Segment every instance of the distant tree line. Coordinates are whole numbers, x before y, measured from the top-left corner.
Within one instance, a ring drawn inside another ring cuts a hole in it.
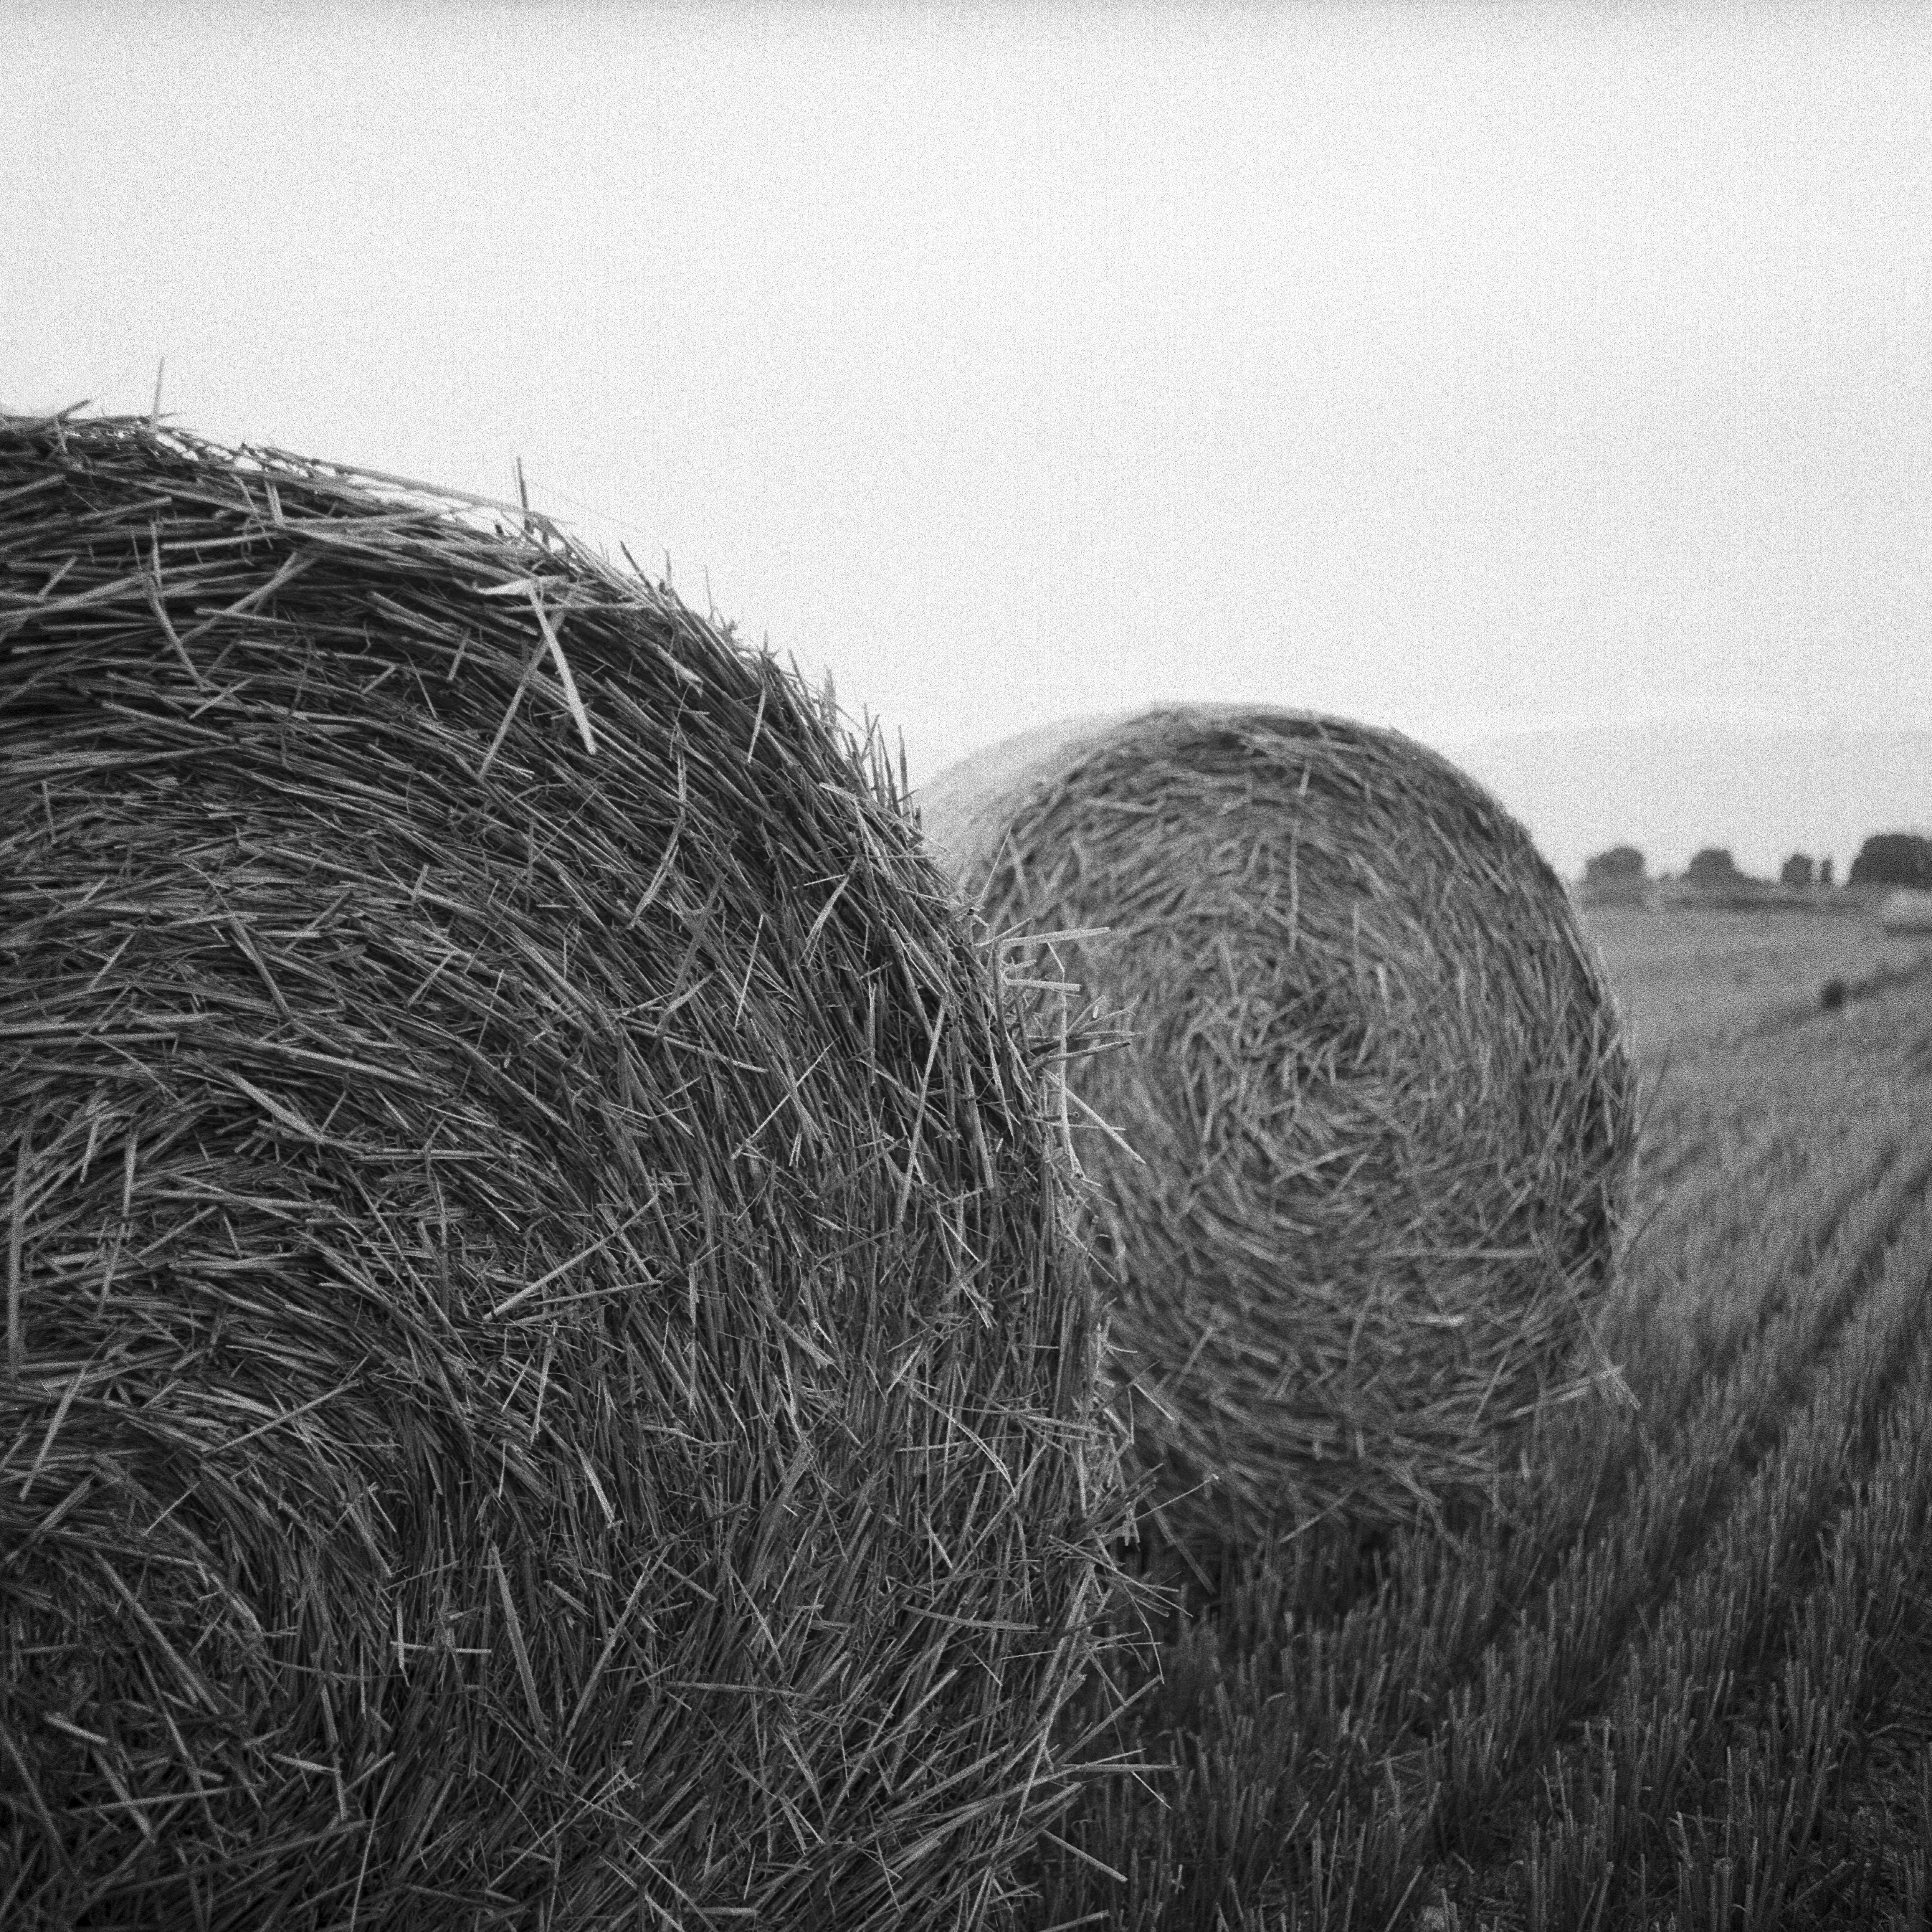
[[[1852,866],[1849,878],[1851,884],[1895,886],[1932,889],[1932,838],[1900,832],[1868,837]]]
[[[1729,848],[1709,848],[1700,850],[1691,857],[1685,876],[1690,883],[1705,890],[1720,890],[1750,883],[1736,866]]]
[[[1638,848],[1621,844],[1587,859],[1585,867],[1585,883],[1600,885],[1628,879],[1641,884],[1645,875],[1645,856]]]
[[[1644,897],[1645,862],[1642,851],[1633,847],[1622,844],[1585,860],[1585,889],[1588,898],[1595,903],[1642,904]]]
[[[1867,837],[1851,866],[1848,882],[1853,886],[1893,886],[1932,890],[1932,838],[1909,832],[1888,832]],[[1641,901],[1646,878],[1645,855],[1633,846],[1620,844],[1588,857],[1585,862],[1584,885],[1594,898]],[[1740,871],[1729,848],[1702,848],[1690,860],[1684,877],[1690,885],[1713,892],[1735,891],[1767,884]],[[1777,882],[1787,888],[1832,887],[1835,884],[1834,860],[1794,852],[1783,863]]]

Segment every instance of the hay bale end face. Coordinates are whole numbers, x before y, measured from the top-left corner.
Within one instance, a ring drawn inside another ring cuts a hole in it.
[[[1062,946],[1065,973],[1126,1015],[1133,1044],[1074,1065],[1074,1093],[1126,1145],[1089,1124],[1079,1144],[1098,1189],[1096,1236],[1116,1280],[1117,1374],[1130,1388],[1136,1459],[1155,1472],[1157,1520],[1176,1542],[1221,1546],[1333,1514],[1369,1529],[1438,1512],[1483,1492],[1513,1463],[1525,1426],[1597,1367],[1582,1342],[1590,1305],[1609,1276],[1620,1181],[1632,1143],[1631,1078],[1604,979],[1560,882],[1509,814],[1444,759],[1397,734],[1310,714],[1260,707],[1174,706],[1049,728],[963,761],[920,794],[924,827],[996,930],[1107,931]]]
[[[0,422],[0,1185],[9,1228],[0,1442],[0,1919],[59,1924],[957,1927],[986,1923],[1062,1796],[1044,1741],[1089,1656],[1112,1466],[1096,1421],[1093,1311],[1035,1102],[1037,1065],[909,823],[813,698],[775,667],[542,524],[266,452],[236,454],[134,421]]]

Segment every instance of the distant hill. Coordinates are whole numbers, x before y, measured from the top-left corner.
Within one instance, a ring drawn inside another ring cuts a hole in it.
[[[1834,858],[1840,882],[1864,838],[1876,831],[1932,829],[1932,733],[1816,730],[1726,732],[1690,728],[1633,728],[1526,735],[1440,745],[1437,748],[1481,781],[1529,826],[1540,847],[1567,878],[1578,875],[1588,855],[1620,843],[1643,850],[1651,874],[1682,870],[1695,850],[1726,845],[1744,872],[1771,878],[1791,851]]]

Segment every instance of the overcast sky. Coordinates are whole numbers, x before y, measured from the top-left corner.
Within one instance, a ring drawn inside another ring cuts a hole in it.
[[[194,429],[502,493],[521,454],[537,502],[672,574],[682,593],[837,678],[841,700],[904,731],[916,781],[972,746],[1057,716],[1172,696],[1312,704],[1447,740],[1555,725],[1648,722],[1932,729],[1932,7],[1825,4],[1051,6],[41,5],[0,3],[0,401],[146,410],[165,356],[162,407]]]

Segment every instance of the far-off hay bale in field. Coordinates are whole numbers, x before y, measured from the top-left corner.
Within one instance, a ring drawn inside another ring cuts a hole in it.
[[[9,1234],[0,1415],[0,1922],[104,1925],[962,1928],[989,1922],[1060,1793],[1044,1741],[1087,1660],[1110,1487],[1095,1405],[1096,1331],[1035,1107],[1032,1049],[1010,1028],[948,886],[859,755],[790,676],[543,526],[263,452],[239,457],[141,422],[0,422],[0,1202]]]
[[[1909,889],[1900,889],[1889,892],[1881,903],[1879,913],[1882,928],[1890,933],[1932,933],[1932,892]]]
[[[1443,758],[1396,734],[1302,712],[1258,707],[1176,706],[1047,728],[964,760],[921,794],[924,826],[997,929],[1108,930],[1062,949],[1067,975],[1128,1015],[1134,1044],[1074,1065],[1074,1093],[1141,1158],[1095,1130],[1080,1143],[1099,1189],[1098,1238],[1117,1280],[1117,1372],[1131,1380],[1137,1457],[1158,1470],[1161,1524],[1179,1542],[1237,1541],[1333,1513],[1366,1529],[1429,1514],[1485,1490],[1520,1451],[1511,1440],[1544,1404],[1586,1384],[1588,1309],[1609,1274],[1620,1178],[1632,1141],[1630,1076],[1605,981],[1560,882],[1511,817]]]

